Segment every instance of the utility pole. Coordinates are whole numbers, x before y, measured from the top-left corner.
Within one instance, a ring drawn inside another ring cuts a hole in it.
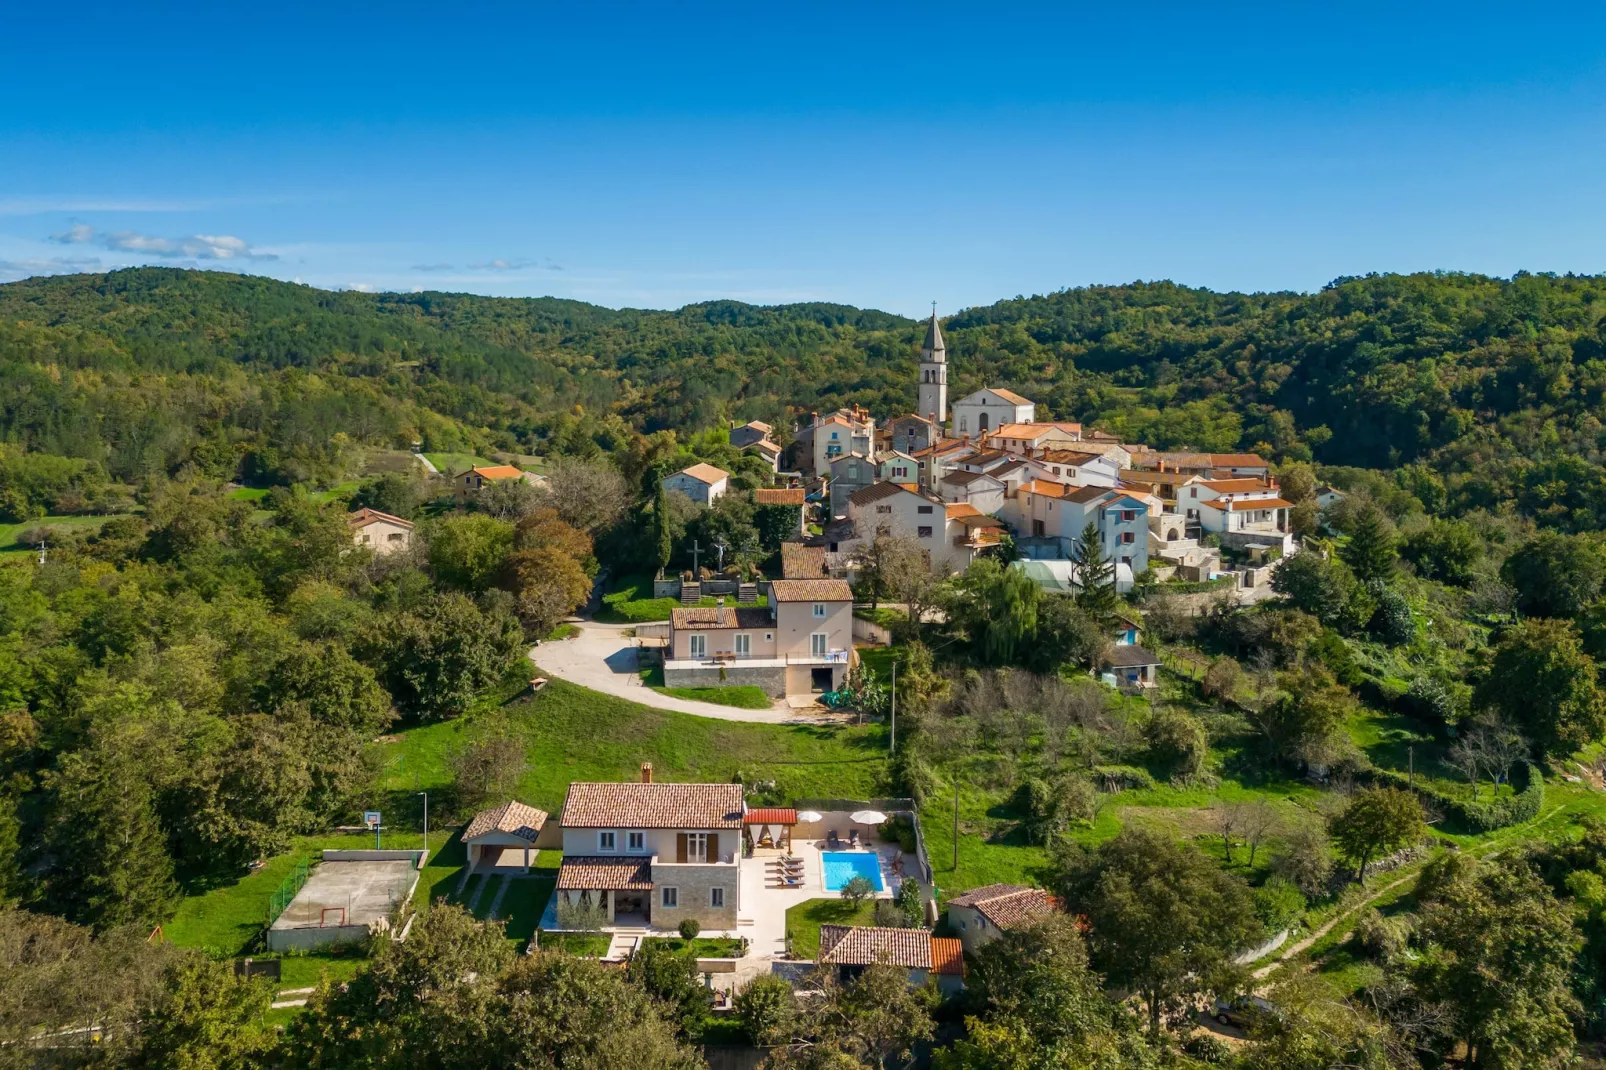
[[[890,753],[895,755],[896,747],[896,657],[893,658],[891,669],[891,718]]]

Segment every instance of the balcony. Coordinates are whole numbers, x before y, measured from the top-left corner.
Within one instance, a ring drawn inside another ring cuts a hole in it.
[[[667,659],[664,664],[665,670],[715,668],[780,668],[788,666],[829,666],[850,663],[851,650],[844,649],[831,649],[820,655],[793,654],[773,656],[753,656],[722,653],[701,657],[678,659]]]

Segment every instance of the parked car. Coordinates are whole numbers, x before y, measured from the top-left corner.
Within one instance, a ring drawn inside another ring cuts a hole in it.
[[[1214,1004],[1213,1015],[1218,1023],[1242,1028],[1246,1027],[1258,1016],[1280,1016],[1277,1008],[1268,1001],[1259,997],[1247,997],[1241,996],[1228,1000],[1219,1000]]]

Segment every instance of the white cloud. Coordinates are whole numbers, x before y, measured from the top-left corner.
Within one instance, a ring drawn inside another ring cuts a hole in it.
[[[533,269],[540,270],[563,271],[562,267],[548,259],[543,263],[533,258],[498,258],[480,263],[473,263],[466,265],[470,270],[477,271],[509,272]]]
[[[110,251],[137,253],[164,259],[207,260],[277,260],[277,255],[256,249],[243,239],[229,235],[195,235],[177,238],[168,238],[124,230],[110,232],[98,231],[86,224],[71,225],[66,231],[50,236],[50,240],[59,244],[96,244]]]

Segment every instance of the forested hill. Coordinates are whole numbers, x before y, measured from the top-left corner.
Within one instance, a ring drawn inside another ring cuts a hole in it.
[[[98,460],[118,479],[132,480],[193,464],[206,471],[283,478],[341,463],[326,444],[336,429],[349,445],[396,446],[420,437],[433,449],[561,450],[638,431],[701,429],[725,418],[785,420],[788,413],[860,401],[882,415],[911,408],[921,325],[901,317],[826,303],[763,307],[720,301],[669,311],[611,310],[574,301],[425,294],[333,293],[256,277],[145,267],[105,274],[42,278],[0,286],[0,438],[35,450]],[[980,385],[1006,385],[1039,401],[1040,415],[1090,420],[1157,447],[1248,448],[1332,464],[1411,469],[1415,489],[1464,509],[1514,499],[1522,509],[1560,527],[1606,527],[1606,483],[1600,469],[1606,385],[1606,277],[1519,275],[1512,279],[1426,274],[1342,279],[1315,294],[1226,294],[1162,283],[1076,289],[966,310],[946,321],[956,397]]]

